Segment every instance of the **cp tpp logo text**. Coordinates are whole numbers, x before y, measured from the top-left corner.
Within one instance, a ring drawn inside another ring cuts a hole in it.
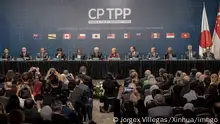
[[[127,17],[127,16],[131,15],[131,9],[129,8],[104,8],[106,9],[100,8],[91,8],[88,13],[89,18],[92,20],[95,20],[102,19],[100,18],[107,14],[108,15],[108,19],[106,20],[116,20],[120,18],[121,19],[126,19]]]

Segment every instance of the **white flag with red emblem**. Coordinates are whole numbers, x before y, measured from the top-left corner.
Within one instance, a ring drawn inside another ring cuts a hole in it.
[[[216,59],[220,59],[220,8],[219,6],[218,14],[217,15],[215,28],[213,34],[213,47],[211,48],[211,52],[213,52],[215,56]]]
[[[203,7],[202,19],[201,30],[200,43],[199,50],[199,54],[202,58],[204,51],[205,53],[205,49],[208,48],[212,47],[212,41],[210,32],[209,27],[208,19],[207,17],[205,5]]]
[[[63,39],[71,39],[71,34],[63,34]]]

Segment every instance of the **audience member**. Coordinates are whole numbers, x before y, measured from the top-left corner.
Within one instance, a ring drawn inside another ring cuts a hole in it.
[[[10,113],[11,111],[16,109],[24,111],[23,110],[23,109],[20,105],[19,99],[16,95],[12,95],[9,99],[7,105],[5,107],[6,113]]]
[[[9,124],[7,115],[5,114],[0,114],[0,120],[1,124]]]
[[[2,102],[3,106],[7,106],[6,105],[8,101],[8,99],[9,98],[5,97],[5,95],[6,92],[4,88],[0,88],[0,102],[1,104]]]
[[[12,109],[14,110],[10,111],[9,116],[9,120],[10,124],[21,124],[25,121],[25,117],[22,111],[17,109]]]

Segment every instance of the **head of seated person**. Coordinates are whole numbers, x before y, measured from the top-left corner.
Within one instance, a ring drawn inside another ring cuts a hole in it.
[[[0,114],[0,120],[1,124],[8,124],[9,123],[8,120],[9,122],[7,115],[5,114]]]
[[[22,87],[21,85],[21,90],[19,92],[19,96],[22,100],[23,99],[31,98],[31,94],[28,88],[26,87]]]
[[[188,118],[195,118],[196,115],[194,111],[195,111],[194,105],[191,103],[186,103],[183,108],[183,117]]]
[[[157,106],[161,106],[165,105],[165,98],[162,94],[158,94],[154,96],[154,100],[153,100],[155,105]]]
[[[73,80],[68,83],[68,87],[69,91],[73,91],[74,90],[76,86],[76,82]]]
[[[22,124],[24,122],[25,118],[24,113],[20,110],[15,110],[17,109],[13,110],[9,113],[9,120],[10,124]]]
[[[24,104],[24,108],[27,109],[32,109],[33,108],[35,104],[33,99],[29,98],[25,100]]]
[[[52,111],[55,113],[60,114],[62,111],[62,102],[59,100],[54,100],[51,105]]]

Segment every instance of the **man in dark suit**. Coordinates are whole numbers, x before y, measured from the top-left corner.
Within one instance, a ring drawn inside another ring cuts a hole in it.
[[[91,59],[97,58],[101,60],[102,58],[103,60],[103,56],[101,52],[99,52],[99,48],[97,46],[96,48],[95,46],[94,51],[91,55]]]
[[[164,55],[165,60],[166,59],[171,59],[176,57],[176,55],[177,54],[173,53],[172,47],[168,47],[167,53]]]
[[[136,48],[133,46],[130,47],[130,52],[128,54],[128,58],[139,58],[140,57],[139,52],[136,52]]]
[[[3,53],[1,58],[4,59],[8,59],[9,60],[13,57],[9,54],[9,50],[10,49],[6,48],[4,49],[4,53]]]
[[[58,48],[57,50],[56,57],[57,59],[66,60],[66,56],[63,51],[62,48]]]
[[[203,53],[203,59],[211,60],[215,59],[214,55],[210,50],[210,48],[207,48],[205,53]]]
[[[158,53],[157,54],[156,49],[157,48],[153,47],[152,46],[151,51],[149,54],[148,52],[147,59],[159,59],[160,57]]]
[[[196,51],[192,51],[192,45],[188,45],[188,51],[186,51],[184,55],[184,59],[194,59],[192,58],[198,59],[198,55]]]
[[[40,58],[45,59],[47,60],[49,57],[45,49],[46,48],[41,47],[43,48],[40,48],[40,53],[38,53],[36,58]]]

